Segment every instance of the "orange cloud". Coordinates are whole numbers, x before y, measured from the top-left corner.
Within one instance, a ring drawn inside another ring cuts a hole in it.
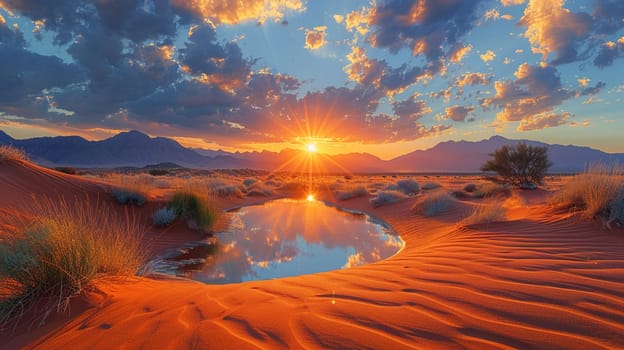
[[[450,58],[449,56],[450,61],[454,63],[458,63],[462,61],[465,56],[472,50],[472,46],[468,45],[464,46],[460,46],[455,50],[450,53]]]
[[[301,0],[277,0],[273,1],[261,0],[171,0],[173,6],[195,14],[203,18],[208,19],[217,23],[228,24],[237,24],[243,22],[254,20],[263,23],[267,20],[281,21],[284,16],[285,11],[304,11],[305,8]]]
[[[551,53],[556,53],[556,58],[553,62],[554,64],[570,62],[577,59],[577,54],[575,46],[577,40],[583,39],[588,33],[591,28],[591,17],[586,13],[573,13],[563,7],[564,3],[563,0],[531,0],[525,10],[522,18],[520,19],[519,24],[527,27],[524,35],[529,41],[532,46],[532,52],[541,54],[545,61]]]
[[[353,11],[347,14],[345,20],[345,26],[347,30],[351,32],[355,30],[362,35],[368,33],[370,21],[370,17],[371,9],[363,8],[359,11]]]
[[[335,14],[334,16],[333,14],[333,19],[339,24],[343,22],[344,18],[344,16],[339,14]]]
[[[326,39],[326,34],[327,26],[320,26],[312,29],[305,29],[305,42],[306,40],[305,48],[312,50],[316,50],[322,47],[326,42],[325,37]]]
[[[487,50],[485,53],[480,55],[480,57],[483,61],[484,62],[493,61],[496,56],[496,54],[491,50]]]
[[[459,87],[463,87],[467,85],[473,86],[476,85],[488,85],[490,82],[490,78],[487,74],[483,73],[465,73],[461,76],[455,80],[455,85]]]
[[[525,0],[501,0],[501,4],[504,6],[508,6],[524,4]]]
[[[529,117],[522,120],[521,121],[517,128],[518,131],[529,131],[545,129],[546,128],[559,126],[568,123],[571,117],[570,113],[565,112],[557,115],[556,113],[550,114],[546,113]]]

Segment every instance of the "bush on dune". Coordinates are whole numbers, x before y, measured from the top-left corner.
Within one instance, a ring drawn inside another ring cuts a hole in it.
[[[122,176],[118,181],[115,185],[114,183],[111,192],[112,195],[119,204],[136,205],[140,206],[146,203],[148,199],[149,187],[147,180],[141,177],[134,177],[136,176],[128,177]]]
[[[418,193],[420,189],[420,186],[418,182],[412,179],[404,179],[399,181],[395,184],[391,184],[386,186],[385,190],[392,191],[398,191],[406,195]]]
[[[17,148],[11,145],[2,145],[0,148],[0,163],[9,160],[20,160],[24,161],[28,160],[27,154],[24,150]]]
[[[160,227],[164,227],[170,225],[177,217],[176,211],[171,208],[163,207],[165,208],[160,208],[155,211],[152,216],[152,221],[155,226]]]
[[[490,201],[476,207],[470,215],[461,221],[461,224],[464,225],[483,224],[495,222],[501,222],[506,220],[506,210],[500,202]]]
[[[567,207],[581,210],[583,216],[587,218],[601,218],[607,220],[608,225],[614,222],[624,225],[624,168],[618,165],[609,166],[602,164],[597,164],[590,167],[587,172],[575,176],[559,191],[552,196],[550,201],[553,206],[560,207]]]
[[[432,192],[425,195],[423,200],[415,204],[411,209],[422,212],[424,216],[431,217],[442,213],[452,208],[458,201],[446,191],[442,190],[439,190]]]
[[[83,291],[90,281],[102,275],[128,276],[136,274],[144,259],[141,244],[142,231],[128,215],[124,218],[115,217],[110,208],[98,203],[84,203],[78,207],[63,201],[41,200],[32,210],[33,214],[27,222],[18,222],[14,232],[0,244],[0,279],[11,281],[5,285],[9,290],[9,296],[0,305],[0,324],[6,325],[37,306],[37,316],[41,322],[53,311],[61,312],[65,311],[71,298]]]
[[[371,204],[375,207],[381,206],[398,202],[407,196],[401,192],[397,191],[387,190],[376,192],[376,196],[370,199]]]
[[[340,190],[336,191],[336,198],[339,200],[346,200],[366,196],[370,195],[368,191],[364,185],[354,185],[345,187]]]

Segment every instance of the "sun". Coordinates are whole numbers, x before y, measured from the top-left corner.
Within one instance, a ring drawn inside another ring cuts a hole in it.
[[[315,153],[317,152],[317,148],[315,144],[313,143],[308,143],[306,147],[308,152],[311,153]]]

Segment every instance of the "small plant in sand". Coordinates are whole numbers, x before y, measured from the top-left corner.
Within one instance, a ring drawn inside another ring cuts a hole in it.
[[[220,211],[210,195],[205,190],[197,189],[195,190],[188,188],[176,191],[169,202],[167,208],[173,211],[177,217],[182,217],[187,219],[190,227],[202,229],[208,229],[212,227],[220,216]]]
[[[438,183],[434,182],[428,182],[422,185],[422,187],[423,190],[430,190],[439,188],[442,186]]]
[[[392,191],[398,191],[406,195],[418,193],[420,189],[420,186],[418,182],[412,179],[404,179],[399,181],[395,184],[390,184],[386,186],[385,190]]]
[[[20,160],[24,161],[28,159],[26,152],[23,150],[15,147],[11,145],[2,145],[0,148],[0,163],[1,163],[7,160]]]
[[[4,285],[9,291],[9,296],[0,303],[0,324],[5,325],[15,320],[36,307],[37,320],[42,322],[53,312],[61,312],[65,311],[71,298],[84,290],[92,279],[105,275],[128,276],[136,274],[144,258],[141,243],[142,231],[128,215],[124,217],[116,217],[108,207],[98,203],[83,202],[78,207],[63,200],[35,200],[36,206],[30,210],[32,214],[27,221],[15,223],[15,232],[10,233],[0,244],[0,280],[11,282]]]
[[[361,197],[368,196],[369,193],[365,186],[360,184],[361,185],[354,185],[341,187],[343,188],[337,191],[336,192],[336,198],[339,200],[346,200]]]
[[[600,218],[607,221],[607,226],[614,222],[624,223],[624,215],[622,214],[624,210],[624,167],[617,165],[594,164],[584,173],[574,176],[561,190],[557,192],[551,197],[550,201],[553,206],[560,207],[566,207],[580,210],[585,218]]]
[[[472,196],[476,198],[487,198],[496,196],[500,194],[505,195],[510,195],[510,190],[507,186],[499,184],[493,183],[483,183],[477,186],[476,190],[472,192]]]
[[[156,210],[152,216],[152,221],[155,226],[160,227],[164,227],[170,225],[177,217],[176,211],[171,208],[164,207]]]
[[[495,222],[501,222],[506,220],[506,209],[502,205],[502,204],[496,201],[489,201],[475,207],[471,214],[460,222],[460,224],[465,226],[469,225],[478,224],[483,224]]]
[[[548,169],[552,164],[549,160],[547,154],[547,147],[531,146],[522,143],[514,145],[504,145],[491,154],[491,159],[481,166],[481,171],[492,171],[498,173],[499,178],[494,178],[493,180],[519,187],[530,187],[530,184],[542,184],[542,181],[545,176]]]
[[[111,193],[117,202],[121,204],[137,205],[140,206],[147,202],[149,190],[149,185],[145,178],[132,176],[133,177],[121,177],[118,184],[114,184]]]
[[[230,180],[223,178],[225,179],[218,179],[212,180],[208,182],[208,186],[214,194],[215,193],[218,197],[231,197],[242,198],[245,196],[246,188],[243,184],[237,181]]]
[[[371,204],[375,207],[381,206],[398,202],[407,197],[402,192],[389,190],[385,190],[383,191],[376,192],[376,196],[370,199]]]
[[[446,191],[442,190],[437,190],[426,194],[423,199],[415,204],[412,208],[412,210],[418,211],[423,213],[423,215],[429,217],[437,215],[447,211],[453,207],[458,201]]]

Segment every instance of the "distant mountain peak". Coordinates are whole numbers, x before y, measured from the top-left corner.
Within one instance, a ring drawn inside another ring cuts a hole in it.
[[[131,131],[122,132],[112,137],[111,138],[111,139],[116,138],[132,138],[151,139],[148,135],[137,130],[129,130]]]

